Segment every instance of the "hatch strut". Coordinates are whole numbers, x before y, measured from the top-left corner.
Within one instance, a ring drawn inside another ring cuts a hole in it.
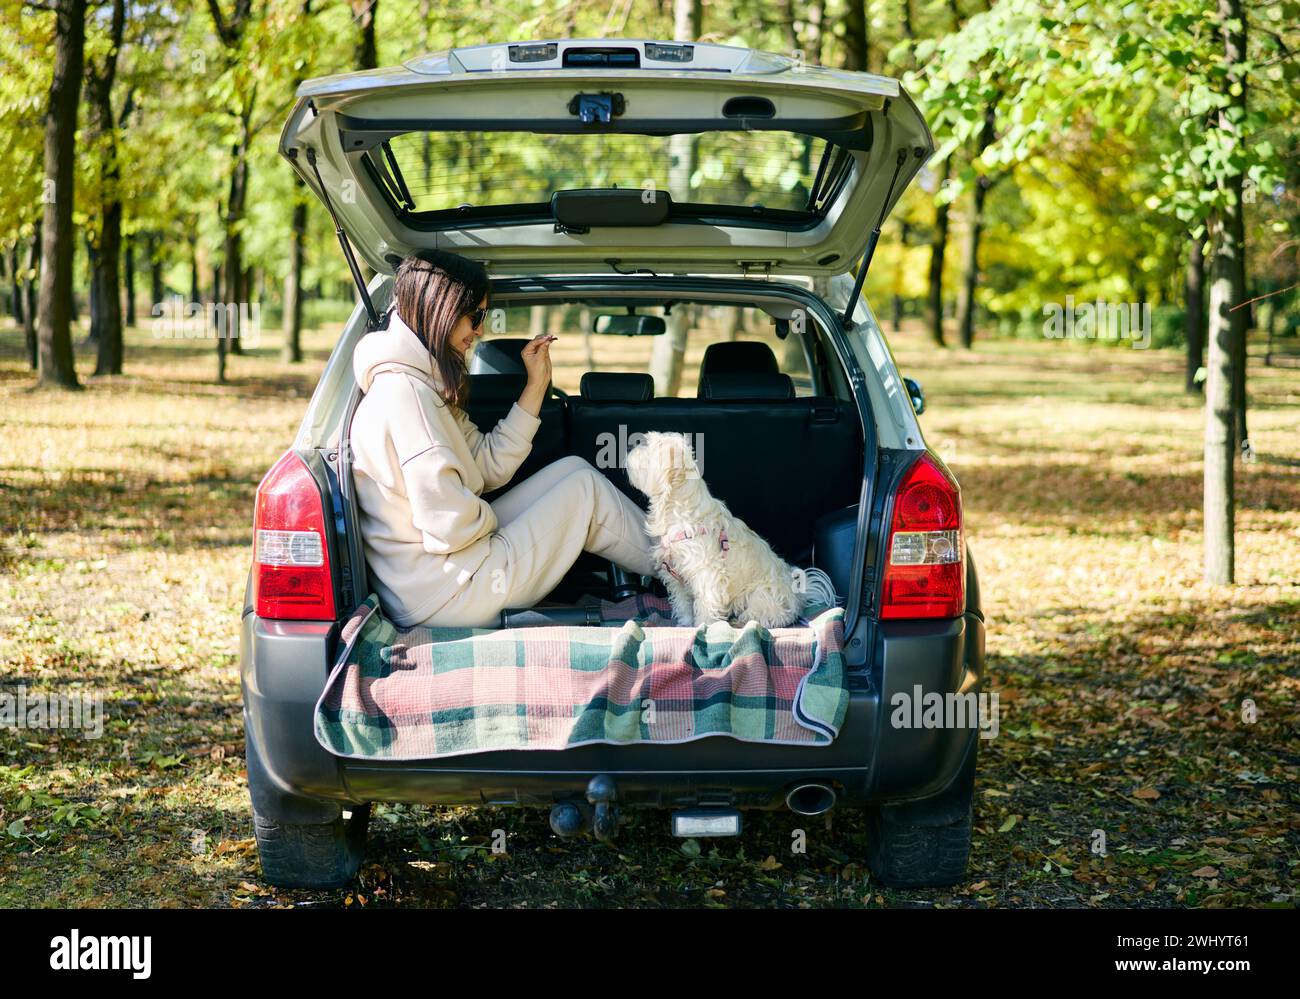
[[[852,293],[849,298],[843,314],[841,322],[845,329],[852,329],[852,315],[863,286],[867,272],[881,234],[881,227],[890,205],[890,200],[902,166],[909,152],[905,147],[899,150],[896,165],[878,218],[870,234],[856,278]]]
[[[306,158],[313,171],[318,182],[322,199],[332,219],[337,236],[353,279],[368,317],[367,330],[371,331],[380,328],[380,320],[368,291],[353,251],[336,213],[316,163],[316,154],[313,147],[306,146]]]

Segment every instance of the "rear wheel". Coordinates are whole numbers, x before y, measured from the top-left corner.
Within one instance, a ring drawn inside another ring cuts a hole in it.
[[[355,806],[349,817],[340,817],[327,824],[297,824],[276,822],[253,811],[254,828],[264,879],[273,885],[289,888],[330,888],[343,886],[355,877],[363,856],[370,811],[370,805]]]
[[[880,807],[872,807],[868,813],[868,865],[874,877],[886,886],[903,888],[951,886],[965,878],[971,840],[972,818],[969,804],[965,815],[956,821],[938,826],[927,826],[892,818]]]
[[[966,874],[972,835],[972,807],[980,739],[972,738],[958,773],[947,789],[935,797],[919,801],[870,806],[867,815],[868,837],[867,861],[873,876],[885,886],[902,888],[947,887],[962,881]]]

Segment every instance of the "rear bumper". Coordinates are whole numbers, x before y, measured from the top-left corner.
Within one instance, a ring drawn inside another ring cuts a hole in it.
[[[325,623],[263,621],[250,612],[243,619],[241,668],[250,783],[260,813],[288,822],[325,821],[348,803],[391,801],[430,804],[547,804],[581,795],[594,774],[609,774],[617,783],[620,804],[629,807],[688,807],[711,804],[753,808],[779,807],[790,787],[807,782],[831,783],[844,804],[923,799],[940,794],[958,779],[978,733],[969,728],[917,728],[896,726],[898,694],[980,692],[983,683],[984,625],[976,614],[945,622],[880,625],[871,669],[850,675],[850,705],[841,733],[829,746],[807,747],[756,744],[718,737],[677,745],[587,746],[561,751],[508,751],[415,762],[365,762],[335,758],[316,743],[312,714],[337,650],[337,626]]]

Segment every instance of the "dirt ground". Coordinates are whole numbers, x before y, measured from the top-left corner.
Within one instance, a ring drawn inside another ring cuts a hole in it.
[[[816,823],[779,813],[750,816],[742,840],[673,841],[664,815],[637,814],[615,848],[553,838],[541,811],[378,807],[360,884],[345,891],[274,891],[260,882],[244,783],[237,629],[250,553],[251,505],[258,480],[291,440],[333,339],[333,330],[309,334],[306,364],[281,365],[273,343],[230,361],[230,384],[214,387],[211,346],[131,334],[126,376],[88,380],[84,393],[31,392],[17,332],[5,327],[0,335],[0,672],[5,689],[103,695],[103,736],[0,727],[0,906],[329,906],[390,907],[1295,906],[1300,852],[1298,697],[1300,690],[1300,370],[1250,366],[1252,461],[1238,465],[1237,586],[1223,589],[1200,583],[1201,405],[1182,394],[1180,355],[1059,341],[987,341],[972,352],[932,349],[915,328],[890,336],[902,368],[925,385],[929,403],[922,428],[959,477],[988,619],[988,667],[1004,713],[998,737],[982,744],[969,878],[953,890],[896,892],[874,885],[866,869],[863,817],[848,811]],[[556,345],[557,383],[574,389],[584,356],[580,337]],[[507,831],[506,854],[491,853],[492,830]],[[792,832],[805,828],[808,852],[791,853]]]

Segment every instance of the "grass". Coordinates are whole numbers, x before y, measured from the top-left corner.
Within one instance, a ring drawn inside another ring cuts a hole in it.
[[[1253,462],[1238,465],[1237,586],[1217,588],[1200,582],[1200,403],[1183,395],[1177,354],[1101,348],[1069,341],[989,341],[973,352],[932,350],[914,328],[891,337],[901,367],[924,384],[931,408],[921,420],[929,442],[959,474],[987,612],[989,668],[1004,711],[999,737],[982,745],[971,868],[966,883],[945,891],[891,892],[873,883],[865,869],[865,823],[853,812],[810,823],[782,813],[751,815],[742,840],[678,844],[661,814],[637,814],[615,848],[552,838],[540,811],[378,807],[366,866],[357,887],[331,892],[274,891],[260,883],[244,784],[237,628],[248,564],[251,505],[257,481],[291,439],[334,336],[330,330],[309,333],[304,365],[281,365],[271,344],[230,362],[228,385],[214,386],[211,345],[131,334],[126,376],[89,380],[85,393],[32,392],[17,332],[0,329],[0,681],[36,692],[97,692],[104,700],[104,737],[0,727],[0,906],[1038,906],[1294,906],[1300,853],[1296,706],[1300,685],[1300,374],[1251,366]],[[574,390],[583,355],[581,337],[556,344],[557,383]],[[491,853],[494,830],[505,830],[507,853]],[[808,836],[805,854],[790,850],[798,828]]]

